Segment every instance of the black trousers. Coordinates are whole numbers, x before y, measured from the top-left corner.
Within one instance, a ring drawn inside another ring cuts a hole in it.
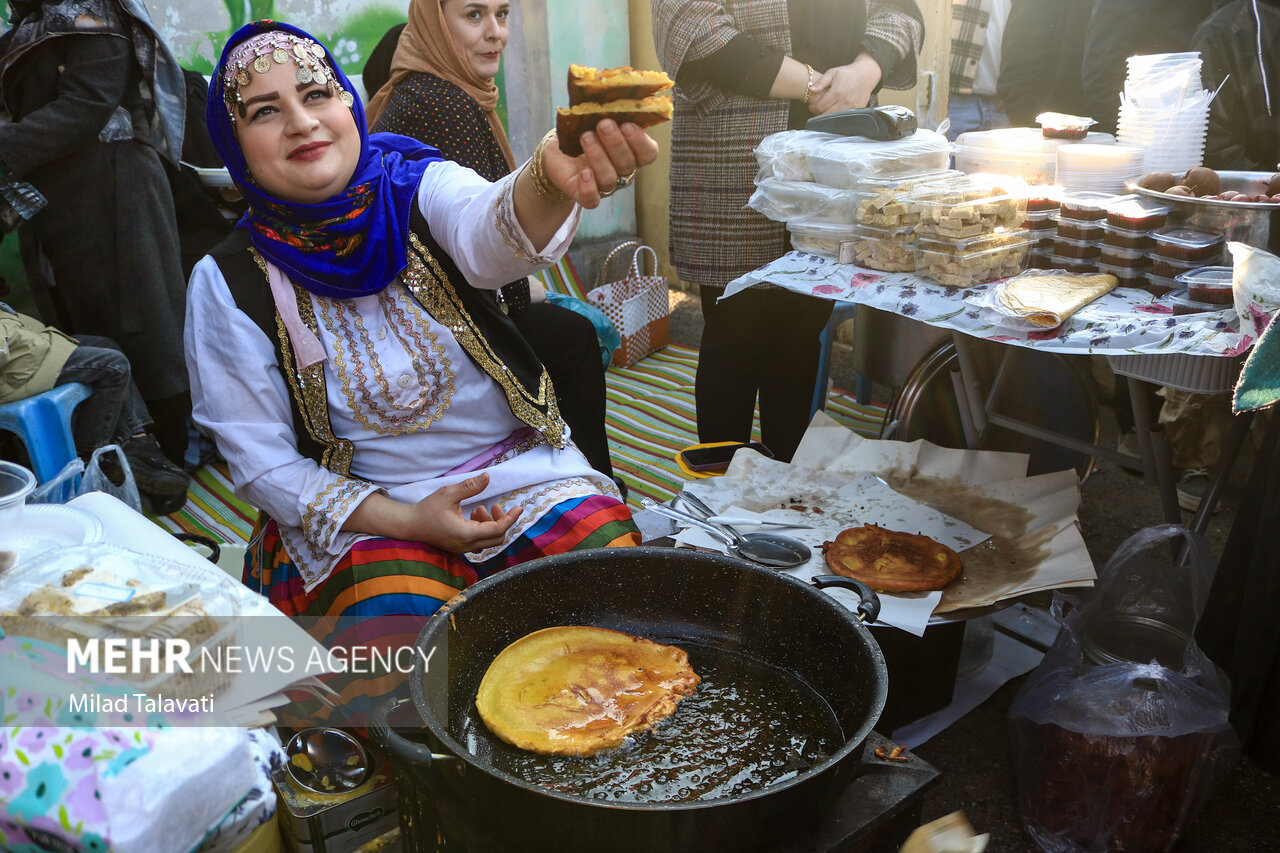
[[[719,303],[723,288],[700,286],[704,323],[695,388],[698,434],[701,442],[749,440],[758,396],[762,441],[778,459],[789,462],[810,422],[810,411],[820,356],[820,335],[831,315],[833,302],[776,288],[751,288]]]
[[[513,321],[546,368],[553,384],[562,416],[570,428],[572,439],[593,468],[612,478],[613,472],[605,428],[605,372],[598,340],[591,322],[581,315],[546,302],[537,302],[530,305]]]

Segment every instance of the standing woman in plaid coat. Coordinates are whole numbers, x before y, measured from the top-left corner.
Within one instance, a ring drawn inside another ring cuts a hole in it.
[[[869,106],[880,88],[911,88],[916,79],[916,57],[923,43],[923,20],[914,0],[732,0],[698,2],[651,0],[656,47],[662,66],[676,81],[671,174],[670,251],[681,279],[699,284],[705,323],[695,388],[700,441],[748,440],[758,394],[763,441],[779,459],[790,460],[807,426],[820,353],[819,336],[831,313],[831,302],[760,285],[717,305],[725,284],[789,251],[786,228],[747,208],[757,169],[753,149],[767,134],[801,127],[811,115]]]

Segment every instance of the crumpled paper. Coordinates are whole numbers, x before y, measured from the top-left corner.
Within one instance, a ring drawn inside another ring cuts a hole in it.
[[[908,443],[865,439],[819,411],[789,465],[752,454],[737,454],[724,476],[696,481],[684,487],[720,512],[756,512],[773,519],[790,519],[814,525],[814,530],[781,530],[813,545],[830,540],[846,527],[870,522],[894,527],[885,507],[857,502],[862,493],[855,485],[869,474],[882,478],[897,491],[991,537],[959,552],[965,569],[942,593],[932,616],[983,607],[1040,590],[1091,585],[1097,575],[1078,527],[1079,483],[1074,470],[1026,477],[1026,454],[941,448],[922,440]],[[828,573],[819,551],[813,560],[795,572],[809,576]],[[918,531],[945,541],[953,533],[936,522]],[[902,596],[880,595],[886,611],[892,611]],[[922,634],[923,625],[902,624],[882,616],[882,621]],[[911,516],[914,524],[927,516]]]

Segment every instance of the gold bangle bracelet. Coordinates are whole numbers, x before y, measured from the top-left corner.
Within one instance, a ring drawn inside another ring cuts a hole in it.
[[[805,93],[802,102],[806,106],[810,103],[811,97],[811,89],[815,76],[815,72],[811,65],[807,63],[805,65],[807,72],[807,81],[805,89]]]
[[[545,147],[555,136],[555,130],[550,130],[542,139],[536,147],[530,162],[530,175],[536,193],[545,200],[552,203],[559,203],[569,200],[570,197],[548,179],[545,173],[543,159]]]

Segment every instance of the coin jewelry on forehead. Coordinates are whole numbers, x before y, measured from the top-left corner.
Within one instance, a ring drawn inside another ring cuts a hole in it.
[[[313,82],[319,85],[325,85],[327,78],[322,69],[318,68],[312,72],[312,78]]]
[[[286,62],[289,57],[287,52],[281,48],[275,48],[272,54],[272,57],[277,64],[282,64]]]
[[[299,83],[305,85],[311,83],[314,78],[310,69],[304,66],[299,68],[296,73],[296,77]]]
[[[352,107],[354,103],[354,97],[350,92],[342,91],[339,96],[339,100],[347,107]]]
[[[293,53],[300,59],[308,59],[307,49],[300,43],[295,43],[293,47]]]
[[[258,73],[263,74],[267,73],[271,67],[271,59],[264,55],[256,58],[253,63],[253,67]]]
[[[237,83],[241,86],[246,86],[250,84],[252,78],[248,70],[242,68],[237,71],[235,77]]]
[[[316,42],[311,45],[311,52],[318,58],[323,58],[325,54],[324,48]]]

